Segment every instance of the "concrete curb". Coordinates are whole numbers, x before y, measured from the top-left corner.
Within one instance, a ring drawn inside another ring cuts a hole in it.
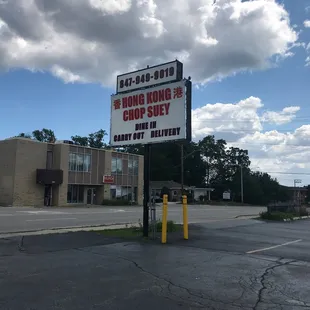
[[[51,234],[56,234],[73,232],[86,231],[90,231],[107,230],[116,229],[129,228],[132,226],[138,227],[140,223],[130,223],[126,224],[115,224],[111,225],[89,226],[72,227],[64,228],[57,228],[31,231],[9,232],[0,234],[0,239],[8,238],[12,237],[25,236],[44,235]]]
[[[283,219],[284,222],[295,221],[297,220],[310,219],[310,216],[302,216],[300,217],[295,217],[291,219]]]

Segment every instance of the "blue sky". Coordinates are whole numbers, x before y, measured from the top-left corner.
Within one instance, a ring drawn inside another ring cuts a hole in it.
[[[231,36],[236,35],[240,48],[231,52],[241,54],[244,49],[253,47],[263,50],[252,58],[252,63],[245,68],[237,63],[229,64],[229,68],[223,68],[221,58],[218,63],[212,62],[207,47],[204,55],[195,44],[187,49],[193,58],[185,58],[184,65],[185,73],[192,76],[196,84],[193,95],[193,110],[206,115],[218,108],[217,114],[228,127],[222,131],[209,116],[203,120],[193,119],[197,133],[195,139],[202,138],[201,132],[213,134],[243,148],[248,148],[256,166],[263,170],[280,169],[284,172],[301,171],[310,172],[309,160],[300,161],[295,159],[300,150],[286,145],[293,139],[293,145],[308,147],[303,153],[310,154],[310,129],[303,127],[301,140],[294,132],[297,128],[310,124],[310,66],[306,66],[306,59],[310,54],[306,48],[310,41],[310,28],[304,27],[304,22],[310,19],[310,0],[282,1],[290,19],[284,27],[281,22],[280,1],[275,1],[273,6],[267,7],[268,1],[258,0],[261,6],[265,6],[267,11],[262,11],[254,18],[261,19],[253,22],[252,28],[259,23],[273,25],[278,23],[278,30],[268,34],[269,28],[255,31],[255,36],[245,38],[244,48],[240,42],[245,32],[237,27]],[[17,1],[0,12],[0,37],[5,32],[1,30],[1,19],[11,37],[10,45],[4,47],[7,53],[2,59],[0,81],[0,111],[2,116],[0,128],[0,140],[16,135],[21,132],[29,133],[36,129],[49,128],[54,130],[58,139],[68,139],[73,135],[84,135],[102,128],[109,131],[110,111],[110,96],[115,90],[113,83],[116,73],[123,73],[130,69],[134,63],[136,68],[144,67],[146,61],[153,66],[160,60],[171,61],[175,55],[183,61],[181,50],[165,54],[166,59],[160,54],[149,56],[146,60],[146,55],[121,54],[119,48],[123,42],[108,43],[113,47],[117,46],[118,50],[104,52],[107,37],[89,40],[76,24],[70,31],[72,42],[62,40],[65,24],[53,31],[53,49],[49,48],[49,55],[40,49],[47,41],[28,24],[22,28],[30,27],[24,35],[18,25],[9,22],[8,16],[13,16],[15,11],[22,1]],[[253,107],[249,115],[254,118],[249,124],[248,129],[238,127],[242,121],[237,113],[235,105],[248,98]],[[168,34],[177,31],[173,25],[169,25],[160,14],[164,4],[160,1],[155,1],[157,8],[158,27],[147,30],[151,32],[160,31],[160,25],[164,25]],[[207,29],[220,42],[223,33],[228,31],[223,20],[227,13],[223,11],[223,16]],[[100,53],[92,54],[88,50],[76,51],[78,44],[85,43],[94,44],[100,41],[102,47]],[[103,10],[112,16],[120,8],[100,7],[96,3],[90,14],[97,10]],[[219,0],[218,5],[231,2],[235,11],[242,7],[243,3],[237,0]],[[290,111],[287,120],[274,120],[281,115],[282,110],[288,107],[300,107]],[[26,13],[32,16],[38,11],[43,0],[36,0],[37,7],[27,7]],[[33,18],[33,22],[47,27],[52,23],[48,18],[41,20]],[[67,55],[53,56],[70,45],[72,57]],[[222,45],[224,55],[227,51],[236,41],[232,41],[228,46]],[[144,16],[149,11],[154,15],[150,8],[142,8]],[[25,48],[32,48],[31,54],[25,56]],[[234,134],[230,135],[227,128],[234,128]],[[201,57],[198,64],[194,62],[194,57]],[[294,30],[298,38],[292,40]],[[281,177],[286,182],[291,176]],[[131,18],[129,14],[133,13],[128,9],[125,13]],[[203,72],[197,68],[206,66]],[[186,9],[180,13],[186,15]],[[20,38],[17,42],[11,38]],[[277,114],[265,114],[269,111]],[[61,25],[60,16],[57,22]],[[129,41],[128,48],[132,48]],[[217,50],[219,56],[222,52]],[[68,5],[69,1],[63,1]]]

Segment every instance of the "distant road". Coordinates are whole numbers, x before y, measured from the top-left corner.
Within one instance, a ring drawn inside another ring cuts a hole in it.
[[[143,211],[142,207],[92,207],[76,208],[72,207],[68,208],[30,208],[0,207],[0,233],[31,231],[47,229],[72,227],[91,226],[134,223],[142,222],[143,215]],[[235,207],[194,205],[196,206],[188,206],[189,223],[205,223],[226,220],[233,220],[241,216],[257,215],[267,208],[261,207]],[[179,204],[170,204],[168,212],[168,220],[172,220],[181,223],[182,221],[182,206]],[[157,206],[157,217],[161,219],[161,206]]]

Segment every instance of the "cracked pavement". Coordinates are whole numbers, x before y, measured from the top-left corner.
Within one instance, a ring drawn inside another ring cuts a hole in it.
[[[199,309],[234,310],[240,309],[263,310],[293,310],[310,309],[309,281],[310,267],[310,241],[309,220],[289,223],[266,223],[253,220],[241,220],[232,222],[219,222],[211,224],[191,225],[190,230],[190,240],[183,241],[180,234],[168,235],[168,244],[162,245],[157,241],[144,241],[107,238],[96,233],[85,232],[0,239],[0,309],[12,310],[29,309],[66,309],[70,310],[89,309],[145,309],[151,310],[166,309]],[[274,247],[298,239],[303,241],[285,246]],[[253,250],[269,248],[251,255],[245,253]]]

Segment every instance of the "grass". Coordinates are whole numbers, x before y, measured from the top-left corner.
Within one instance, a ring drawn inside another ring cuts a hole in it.
[[[167,233],[174,232],[182,231],[183,229],[183,225],[177,224],[176,224],[172,221],[167,221]],[[159,220],[156,224],[156,230],[157,232],[161,232],[162,230],[162,222],[160,221]]]
[[[111,229],[96,231],[99,234],[101,234],[108,237],[127,238],[133,238],[142,237],[143,229],[141,223],[139,227],[133,226],[124,228],[116,229]],[[178,224],[176,224],[172,221],[168,221],[167,224],[167,233],[182,231],[183,230],[183,226]],[[156,224],[156,231],[161,233],[162,229],[162,222],[158,221]],[[149,229],[152,230],[152,226],[150,226]]]
[[[260,218],[264,220],[281,221],[282,221],[285,219],[292,219],[297,216],[300,216],[298,215],[293,213],[275,212],[263,212],[261,213],[260,214]]]
[[[132,228],[114,229],[105,230],[97,231],[97,233],[98,233],[108,237],[130,238],[134,238],[142,236],[142,233],[140,229],[138,229],[131,227]]]

